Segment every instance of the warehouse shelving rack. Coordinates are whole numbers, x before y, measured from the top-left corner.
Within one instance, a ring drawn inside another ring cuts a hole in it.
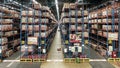
[[[15,52],[19,50],[19,43],[20,45],[19,38],[19,34],[20,36],[19,30],[21,30],[17,27],[19,27],[20,19],[18,15],[20,13],[14,9],[18,9],[16,8],[15,8],[12,6],[7,6],[11,4],[10,3],[6,1],[4,1],[4,2],[0,4],[1,10],[0,8],[1,15],[0,20],[1,18],[1,24],[0,22],[1,28],[0,33],[1,31],[0,39],[1,37],[0,51],[1,51],[0,55],[0,59],[3,60],[6,58],[4,57],[9,57],[10,56]],[[6,38],[7,42],[7,44],[6,42],[4,46],[2,43],[6,41],[4,40],[3,42],[2,38]],[[8,25],[8,27],[6,27],[7,30],[1,30],[4,28],[5,29],[5,27],[2,26],[6,26],[4,25]],[[11,28],[10,26],[11,24]]]
[[[85,45],[89,42],[88,41],[89,38],[84,36],[84,34],[82,34],[86,31],[87,31],[88,28],[84,28],[84,25],[88,25],[85,27],[89,27],[88,24],[89,26],[88,22],[85,22],[84,19],[86,18],[83,18],[88,16],[86,15],[84,15],[84,9],[78,9],[78,5],[73,4],[75,3],[71,3],[69,4],[70,3],[66,4],[69,6],[64,7],[66,6],[64,5],[62,14],[61,14],[62,16],[61,17],[62,23],[60,25],[61,33],[62,37],[61,37],[63,41],[62,42],[64,46],[64,52],[63,52],[64,54],[65,62],[76,62],[75,59],[76,58],[87,58],[84,52],[84,46],[82,46],[82,44]],[[77,36],[77,34],[82,35],[78,37],[83,39],[82,40],[81,42],[81,40],[77,41],[79,40],[75,41],[77,40],[71,40],[70,35],[72,34],[76,34]],[[76,49],[73,51],[76,51],[76,54],[75,56],[72,51],[72,47],[76,47]],[[82,49],[81,53],[79,52],[77,52],[78,48],[77,47],[81,47]],[[74,25],[75,27],[73,31],[71,28],[71,26]],[[74,11],[74,15],[73,16],[72,11]],[[75,21],[73,23],[73,19],[74,17]],[[81,25],[81,29],[78,29],[78,27],[80,27]],[[69,21],[64,21],[67,19]],[[79,34],[79,32],[81,32],[83,33]],[[66,31],[65,35],[64,33]],[[89,56],[89,54],[86,55]],[[71,7],[70,4],[72,5]],[[84,6],[79,6],[82,7]],[[84,41],[86,41],[87,39],[87,42]],[[73,44],[76,43],[75,45]],[[64,31],[62,30],[66,30]],[[89,60],[88,58],[87,60]],[[79,19],[81,20],[78,20]]]
[[[21,47],[23,47],[21,48],[22,49],[24,48],[25,50],[23,52],[24,55],[21,55],[21,61],[26,61],[29,60],[30,62],[43,62],[46,61],[47,58],[47,55],[50,48],[50,46],[54,38],[57,29],[57,21],[55,20],[55,18],[49,9],[48,9],[48,7],[45,6],[42,6],[40,4],[35,4],[31,2],[30,4],[27,5],[30,6],[31,8],[30,10],[27,10],[27,11],[25,9],[27,15],[22,15],[24,11],[22,10],[22,8],[21,9],[22,12],[21,12],[21,19],[22,17],[27,17],[26,23],[23,22],[21,21],[21,32],[24,31],[24,30],[22,30],[23,29],[23,24],[26,24],[27,25],[25,30],[25,38],[22,38],[22,33],[20,38],[21,38]],[[31,46],[37,46],[31,52],[33,52],[33,53],[30,54],[28,51],[30,51],[28,50],[28,46],[30,46],[30,44],[31,44]],[[35,41],[34,38],[37,38],[36,42],[37,41],[37,44],[34,45],[34,43],[31,43],[32,41]],[[32,33],[30,35],[29,32],[30,30],[29,30],[30,29],[30,25],[32,25],[32,30],[31,29]],[[32,11],[33,14],[32,15],[29,15],[29,13],[31,10],[34,10]],[[29,17],[32,18],[32,22],[31,23],[29,22]],[[29,37],[33,37],[33,40],[32,40],[32,38],[31,39],[28,39]],[[24,54],[24,52],[26,52],[26,54]],[[28,41],[32,40],[31,42]],[[38,19],[36,22],[36,19]],[[37,13],[37,11],[39,12]],[[22,46],[25,45],[25,46]],[[38,8],[38,7],[40,7]],[[38,21],[38,20],[40,20]],[[35,34],[35,33],[37,33]],[[24,42],[22,43],[22,42]],[[36,15],[37,14],[37,15]],[[23,19],[24,20],[24,19]],[[38,26],[38,27],[37,27]],[[38,30],[37,29],[38,29]],[[37,30],[37,31],[36,30]],[[21,50],[22,51],[22,50]],[[34,51],[34,52],[33,52]]]
[[[107,51],[110,50],[109,47],[110,45],[114,48],[112,49],[113,53],[118,46],[118,39],[116,40],[109,39],[109,36],[113,34],[109,34],[110,31],[111,33],[111,31],[108,26],[110,25],[112,30],[112,33],[118,33],[118,29],[115,29],[115,24],[116,25],[118,25],[118,20],[116,20],[118,17],[118,13],[115,13],[115,11],[117,11],[114,6],[115,5],[110,2],[108,2],[106,3],[104,4],[106,5],[102,4],[100,5],[95,8],[95,9],[101,9],[101,7],[104,8],[102,7],[107,7],[103,9],[106,9],[104,10],[102,9],[104,11],[99,12],[102,13],[102,16],[98,16],[97,14],[97,18],[93,18],[93,20],[97,19],[97,22],[97,23],[92,22],[91,24],[97,24],[98,26],[99,27],[100,26],[102,28],[97,28],[95,29],[97,32],[97,34],[91,33],[90,34],[90,38],[95,41],[92,42],[95,42],[96,40],[98,46],[99,45],[103,45],[101,47]],[[98,33],[98,29],[99,30],[103,32],[102,35],[99,35]],[[111,11],[109,5],[110,4],[112,4],[113,5]],[[107,28],[105,29],[103,29],[103,25],[107,25]],[[98,19],[101,19],[102,20],[101,24],[99,21],[98,23]],[[107,32],[107,35],[105,36],[104,37],[104,32]],[[106,11],[106,14],[103,15],[103,12]],[[106,22],[104,22],[103,19],[106,19]],[[107,57],[105,53],[105,55],[108,59],[108,55]],[[111,19],[111,22],[108,20]],[[96,10],[98,11],[100,10]],[[93,29],[92,27],[91,29]],[[116,26],[117,27],[119,26]],[[97,37],[99,38],[96,38]]]

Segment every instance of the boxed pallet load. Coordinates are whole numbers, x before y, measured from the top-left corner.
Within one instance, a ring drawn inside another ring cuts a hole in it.
[[[21,47],[22,46],[18,46],[17,49],[19,51]]]
[[[22,25],[22,31],[24,31],[28,29],[27,26],[28,25]]]
[[[112,19],[102,19],[102,22],[105,23],[112,23]]]
[[[32,18],[28,18],[28,21],[25,23],[34,23],[34,20],[36,19]],[[26,20],[27,20],[27,19],[26,18]]]
[[[8,57],[12,55],[13,54],[13,50],[9,50],[7,51],[6,52],[6,56]]]
[[[28,46],[28,52],[34,52],[35,50],[35,46]]]
[[[20,44],[20,39],[17,39],[13,41],[13,43],[14,41],[13,46],[18,46],[16,45]]]
[[[88,18],[86,17],[84,17],[84,22],[87,23],[88,23]]]
[[[41,8],[41,4],[33,4],[32,8],[33,7],[35,9],[40,9]]]
[[[11,30],[12,30],[12,25],[0,25],[0,30],[4,31]]]
[[[28,30],[31,31],[33,30],[33,25],[28,25]],[[27,30],[27,29],[26,28],[26,30]]]
[[[98,19],[98,23],[101,23],[102,21],[102,19]]]
[[[22,21],[21,19],[22,23],[27,23],[27,17],[22,17]]]
[[[13,19],[2,19],[1,22],[6,23],[13,23]]]
[[[33,16],[41,16],[41,12],[38,10],[33,11],[35,12],[35,15]]]
[[[67,34],[67,31],[64,29],[62,29],[62,34]]]
[[[2,52],[7,50],[8,49],[8,45],[3,45],[5,46],[0,46],[0,51]]]
[[[38,45],[38,37],[28,37],[28,45]]]
[[[33,10],[28,10],[30,11],[22,11],[22,15],[25,16],[31,16],[35,13],[34,12]]]
[[[49,33],[50,32],[41,32],[41,36],[42,38],[47,37],[48,37]]]
[[[70,4],[68,3],[64,3],[64,5],[62,11],[64,11],[64,9],[68,9],[70,6]]]
[[[87,16],[88,15],[88,11],[86,10],[84,10],[84,16]]]
[[[2,44],[2,45],[6,43],[8,43],[8,39],[6,38],[0,38],[0,44]]]
[[[48,12],[42,12],[42,16],[47,17],[45,16],[50,17],[50,13]]]
[[[76,22],[76,18],[70,18],[72,23],[75,23]],[[69,21],[69,20],[68,19],[68,21]]]
[[[89,36],[88,32],[84,32],[84,37],[88,37]]]
[[[48,30],[48,29],[47,25],[41,25],[41,30]]]
[[[102,29],[107,30],[112,30],[112,26],[110,25],[102,25]]]
[[[46,18],[42,18],[41,21],[43,23],[48,23],[49,21],[50,20]]]
[[[10,32],[0,32],[0,36],[9,36],[13,35],[13,31],[8,31]]]
[[[22,11],[22,14],[23,16],[28,15],[28,11]]]
[[[22,45],[21,48],[21,52],[24,52],[28,50],[28,45]]]
[[[98,35],[101,35],[102,37],[103,33],[102,31],[98,31]]]
[[[18,34],[18,31],[14,31],[13,30],[14,34]]]
[[[75,9],[76,7],[75,3],[70,3],[70,7],[71,9]]]
[[[98,52],[101,54],[99,55],[105,56],[107,51],[103,49],[100,49]]]
[[[76,38],[76,34],[70,34],[69,38],[72,40],[75,40]]]
[[[63,23],[68,23],[69,22],[69,18],[63,18]]]

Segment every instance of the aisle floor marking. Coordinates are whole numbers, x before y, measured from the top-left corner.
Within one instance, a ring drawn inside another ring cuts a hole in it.
[[[8,67],[15,62],[19,62],[21,61],[16,59],[20,59],[18,58],[17,58],[14,60],[3,60],[3,62],[12,62],[8,65],[6,66]],[[63,62],[65,60],[60,59],[62,60],[58,59],[54,59],[56,60],[45,60],[48,62]],[[95,61],[108,61],[105,59],[91,59],[89,60],[90,62]]]
[[[16,59],[11,61],[11,63],[9,63],[6,67],[10,67],[11,65],[17,61],[18,61],[19,58],[25,54],[23,53],[22,55],[17,57]],[[4,60],[4,62],[7,61],[5,62],[9,61],[10,62],[10,60]],[[20,60],[19,59],[19,61],[20,61]]]

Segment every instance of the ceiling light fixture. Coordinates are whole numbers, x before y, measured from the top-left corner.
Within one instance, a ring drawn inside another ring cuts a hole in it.
[[[58,0],[55,0],[56,9],[57,13],[57,17],[59,21],[59,9],[58,4]]]

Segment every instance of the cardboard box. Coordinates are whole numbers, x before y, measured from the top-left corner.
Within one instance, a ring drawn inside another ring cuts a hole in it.
[[[36,9],[40,9],[41,8],[41,4],[33,4],[33,8]]]
[[[0,38],[0,44],[2,44],[2,45],[6,43],[8,43],[8,39],[6,38]]]

